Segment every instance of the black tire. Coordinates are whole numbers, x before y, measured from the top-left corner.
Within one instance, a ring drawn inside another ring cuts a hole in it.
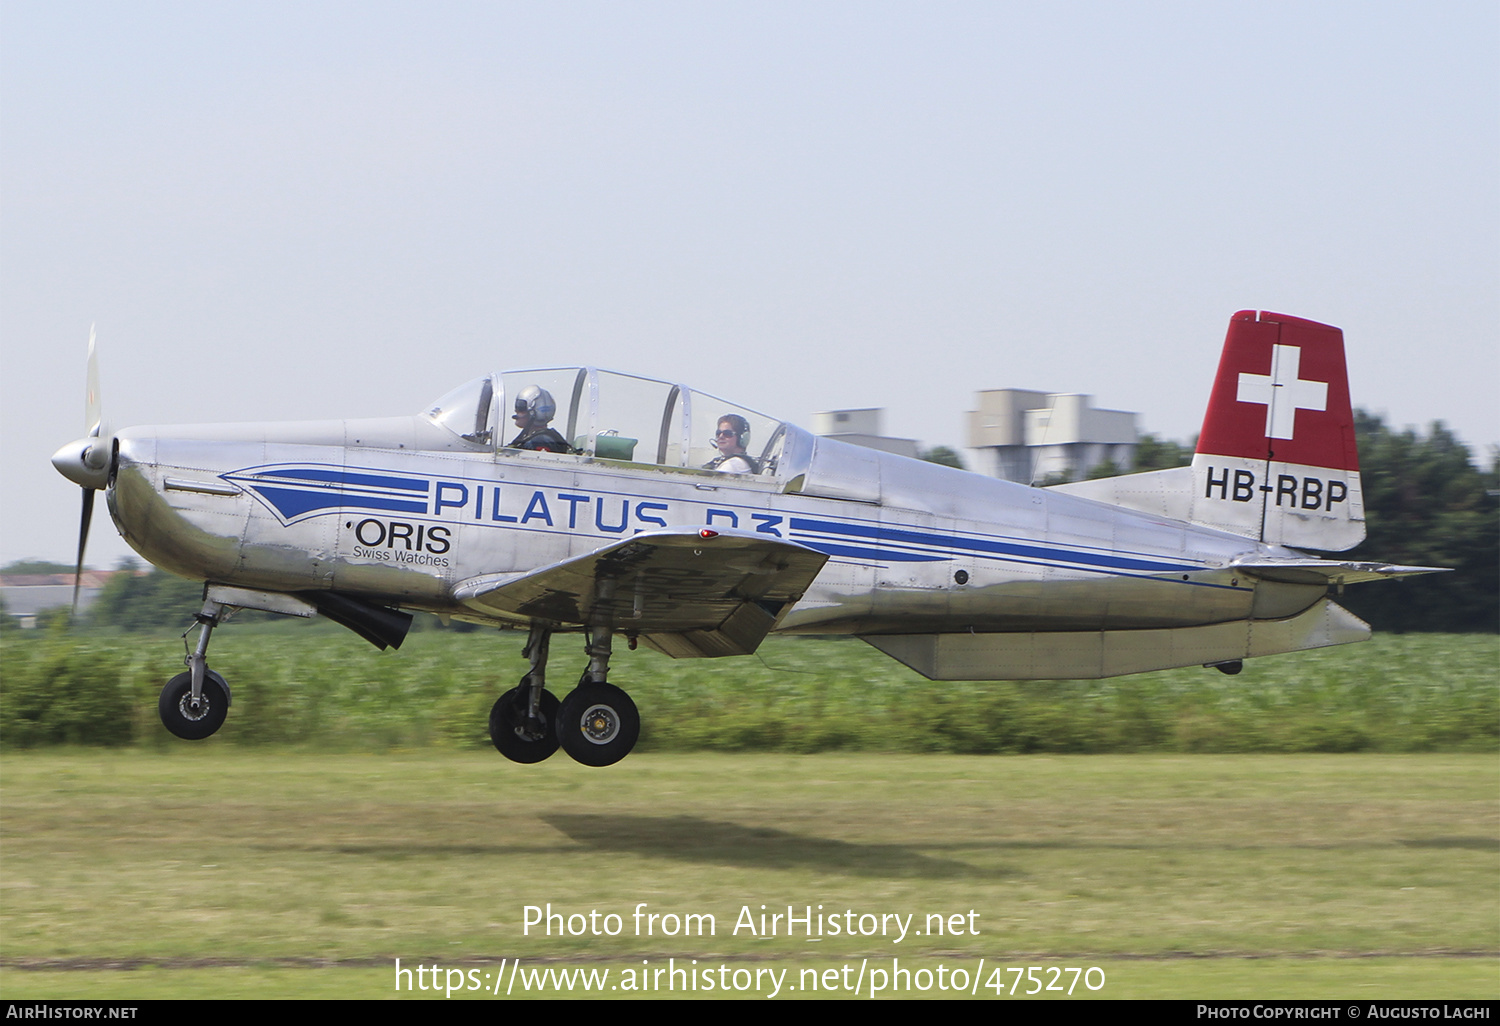
[[[563,700],[559,715],[559,738],[561,745],[570,757],[585,765],[600,767],[615,764],[631,752],[639,736],[640,720],[635,704],[623,690],[606,683],[586,683],[580,685]]]
[[[496,701],[490,713],[489,726],[492,743],[501,754],[511,761],[524,764],[534,764],[549,758],[558,749],[557,725],[559,721],[559,700],[550,691],[542,690],[539,710],[542,720],[543,731],[539,736],[529,729],[526,715],[530,688],[518,687],[507,692]]]
[[[159,698],[159,714],[164,727],[176,737],[187,740],[203,740],[214,734],[224,724],[230,701],[228,688],[223,678],[213,670],[206,670],[201,689],[201,700],[196,708],[191,701],[191,671],[186,671],[172,678],[164,687]]]

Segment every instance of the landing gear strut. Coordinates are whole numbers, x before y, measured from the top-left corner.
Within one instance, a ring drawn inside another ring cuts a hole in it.
[[[207,668],[206,653],[212,630],[226,615],[227,607],[218,602],[208,601],[194,619],[201,628],[196,648],[184,658],[189,670],[173,677],[164,687],[159,699],[159,714],[165,728],[177,737],[188,740],[202,740],[214,734],[224,723],[230,703],[230,690],[223,677]]]
[[[559,701],[553,694],[544,690],[544,678],[551,630],[543,625],[533,625],[524,654],[530,659],[531,668],[518,686],[502,695],[492,707],[489,722],[491,740],[499,752],[512,761],[525,764],[541,762],[551,756],[559,746],[557,731]]]
[[[559,741],[567,754],[580,763],[592,766],[608,766],[620,761],[632,750],[639,736],[640,718],[635,705],[626,692],[606,682],[613,633],[607,628],[591,628],[586,649],[590,662],[577,687],[564,700],[560,709]]]
[[[490,714],[491,739],[505,758],[522,763],[541,762],[560,746],[575,760],[589,766],[608,766],[624,758],[633,748],[639,736],[640,720],[635,704],[623,690],[606,682],[613,635],[609,627],[591,627],[585,649],[590,661],[577,687],[560,702],[543,687],[551,628],[534,624],[525,651],[532,666],[518,687],[499,697]]]

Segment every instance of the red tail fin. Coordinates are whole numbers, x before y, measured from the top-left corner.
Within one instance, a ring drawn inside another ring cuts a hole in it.
[[[1240,311],[1231,320],[1197,450],[1201,454],[1271,460],[1305,466],[1357,471],[1358,464],[1341,329],[1314,322],[1269,312]]]
[[[1232,317],[1194,462],[1194,496],[1191,519],[1272,543],[1330,550],[1348,549],[1363,539],[1365,532],[1357,453],[1342,334],[1339,328],[1279,314],[1242,311]]]
[[[1145,512],[1200,524],[1273,544],[1337,551],[1354,547],[1366,536],[1357,453],[1341,331],[1331,326],[1277,314],[1240,311],[1231,320],[1198,446],[1190,469],[1180,468],[1059,486],[1059,490]]]

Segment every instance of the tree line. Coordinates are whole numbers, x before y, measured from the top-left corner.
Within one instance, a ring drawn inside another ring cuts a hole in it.
[[[1482,470],[1473,464],[1470,451],[1439,421],[1422,434],[1411,428],[1395,432],[1379,416],[1356,410],[1355,417],[1368,536],[1360,546],[1342,555],[1347,558],[1451,568],[1451,572],[1350,588],[1339,601],[1378,629],[1397,631],[1500,631],[1500,460],[1500,450],[1492,448],[1488,467]]]

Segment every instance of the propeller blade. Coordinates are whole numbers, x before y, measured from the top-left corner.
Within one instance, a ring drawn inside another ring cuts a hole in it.
[[[88,489],[103,489],[108,486],[114,448],[113,430],[106,421],[102,407],[95,333],[91,327],[87,362],[85,400],[85,437],[61,447],[52,457],[53,466],[68,479]]]
[[[94,434],[100,426],[102,420],[99,393],[99,372],[96,345],[96,334],[95,325],[91,325],[87,352],[84,430],[86,435]]]
[[[76,617],[86,545],[93,511],[95,494],[94,489],[84,488],[78,547],[72,605],[72,612]]]
[[[91,325],[87,360],[85,410],[85,434],[98,439],[83,455],[83,462],[88,469],[97,473],[107,468],[113,447],[112,432],[105,421],[102,405],[95,327]]]

